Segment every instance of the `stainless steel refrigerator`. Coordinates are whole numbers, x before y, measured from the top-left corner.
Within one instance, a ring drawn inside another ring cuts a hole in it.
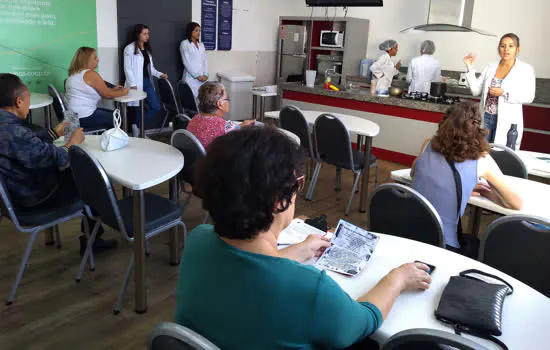
[[[286,81],[289,75],[292,76],[303,75],[306,68],[306,51],[307,31],[305,26],[295,25],[282,25],[280,29],[280,37],[281,39],[279,44],[278,59],[277,79],[279,82]]]

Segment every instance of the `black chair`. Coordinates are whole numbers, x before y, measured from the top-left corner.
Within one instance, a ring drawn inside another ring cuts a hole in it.
[[[199,334],[188,328],[178,324],[170,322],[163,322],[154,328],[149,335],[148,340],[148,350],[219,350],[219,348],[207,339]]]
[[[490,144],[491,147],[490,152],[491,157],[493,158],[501,170],[503,174],[515,177],[527,179],[528,177],[528,172],[526,167],[524,163],[518,155],[512,149],[502,145]]]
[[[280,127],[293,133],[300,139],[300,145],[312,163],[316,158],[312,140],[312,134],[305,118],[301,111],[296,106],[286,106],[281,109],[279,116]],[[311,177],[310,170],[311,167],[308,164],[306,177],[309,179]]]
[[[187,115],[183,113],[175,116],[173,121],[172,126],[173,131],[181,130],[185,130],[191,120],[191,118]]]
[[[82,208],[82,203],[79,199],[72,202],[65,203],[63,207],[56,206],[49,207],[41,205],[41,209],[16,208],[11,201],[10,196],[4,182],[4,176],[0,173],[0,220],[4,216],[11,220],[18,231],[24,233],[29,233],[31,236],[18,270],[15,281],[13,285],[9,296],[6,302],[6,306],[12,304],[15,298],[16,292],[31,253],[34,243],[39,232],[51,228],[55,228],[57,244],[60,247],[60,241],[59,232],[56,226],[62,223],[75,218],[83,217]]]
[[[182,114],[180,106],[173,88],[169,80],[165,78],[159,78],[158,81],[159,93],[160,101],[166,113],[164,120],[161,127],[164,128],[166,124],[169,119],[170,115],[176,116]]]
[[[399,332],[390,337],[387,342],[383,345],[382,350],[407,350],[430,349],[444,349],[467,350],[488,350],[487,348],[469,339],[453,333],[432,329],[427,329],[419,328],[417,329],[411,329]]]
[[[64,119],[64,112],[67,111],[65,104],[63,99],[56,88],[52,85],[54,84],[49,84],[48,87],[48,93],[53,99],[53,108],[57,119],[60,124]]]
[[[550,298],[550,263],[547,256],[550,251],[550,221],[532,216],[518,215],[512,215],[500,218],[491,223],[486,230],[483,236],[480,249],[479,260],[484,263],[497,269],[525,283]]]
[[[57,119],[59,123],[63,122],[64,118],[64,114],[67,110],[66,105],[63,98],[56,88],[52,84],[48,84],[48,93],[53,99],[53,108]],[[107,130],[105,129],[98,129],[96,130],[89,130],[84,133],[86,134],[99,134]]]
[[[322,114],[316,120],[314,126],[314,138],[316,143],[317,159],[318,162],[315,168],[311,182],[306,197],[307,200],[311,200],[320,173],[322,162],[336,166],[337,170],[337,189],[339,189],[339,181],[338,168],[351,170],[354,174],[354,183],[348,204],[346,208],[345,214],[348,215],[364,166],[364,160],[363,153],[357,150],[352,150],[349,131],[339,119],[329,114]],[[375,156],[371,155],[371,162],[364,171],[368,171],[372,167],[376,167],[377,171],[375,187],[378,181],[378,169]]]
[[[81,262],[76,281],[80,281],[86,263],[90,258],[90,270],[95,269],[92,252],[92,248],[100,225],[104,224],[120,232],[128,242],[133,243],[134,239],[134,214],[132,198],[117,199],[114,191],[101,164],[90,154],[80,146],[74,146],[69,149],[69,157],[77,188],[84,204],[84,208],[87,216],[96,222],[88,241],[87,247]],[[181,221],[181,210],[178,204],[164,197],[149,193],[145,193],[145,240],[177,226],[182,227],[184,231],[184,239],[187,235],[186,225]],[[116,304],[113,310],[116,315],[119,311],[129,282],[133,274],[134,264],[134,256],[133,251],[128,267]]]
[[[441,220],[439,215],[431,203],[419,193],[412,188],[398,184],[391,183],[378,186],[370,197],[369,206],[368,226],[369,230],[422,242],[443,248],[445,247]]]
[[[197,162],[206,156],[206,152],[203,146],[197,138],[190,132],[186,130],[177,130],[172,134],[171,145],[180,151],[183,155],[185,160],[183,168],[178,175],[178,179],[180,184],[180,188],[188,195],[182,207],[184,210],[189,203],[193,194],[200,198],[203,197],[195,191],[194,180],[194,169]],[[193,191],[185,191],[185,185],[186,183],[192,186]],[[206,223],[209,217],[208,213],[204,221]]]
[[[196,104],[195,96],[194,96],[192,91],[188,84],[185,81],[181,80],[177,83],[176,91],[177,89],[177,94],[182,111],[189,116],[193,117],[194,115],[198,114],[198,108]]]

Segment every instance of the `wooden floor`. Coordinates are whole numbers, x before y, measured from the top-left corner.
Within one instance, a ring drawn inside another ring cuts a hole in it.
[[[115,316],[111,311],[130,257],[131,248],[117,232],[107,231],[104,237],[118,239],[120,243],[119,249],[96,256],[96,270],[92,272],[86,271],[81,282],[77,284],[74,279],[80,261],[79,248],[80,222],[75,220],[61,226],[62,248],[58,249],[54,246],[45,246],[42,233],[36,242],[17,294],[15,302],[10,306],[2,306],[0,317],[0,349],[146,349],[147,334],[159,322],[172,320],[175,306],[174,291],[177,282],[178,268],[169,265],[168,237],[164,234],[151,240],[151,254],[147,261],[148,275],[148,298],[149,308],[146,314],[138,315],[133,312],[133,281],[130,285],[122,312]],[[330,226],[334,227],[340,218],[344,218],[344,211],[352,185],[352,174],[346,171],[342,173],[343,184],[341,192],[334,192],[335,168],[324,164],[313,200],[308,202],[299,197],[297,204],[296,216],[307,216],[312,217],[327,213]],[[17,232],[9,221],[5,219],[0,223],[1,243],[0,250],[0,296],[7,299],[20,260],[28,241],[28,235]],[[190,230],[203,221],[204,215],[198,199],[193,199],[183,218]],[[359,226],[366,227],[366,215],[358,212],[359,195],[355,196],[352,213],[345,219]],[[380,183],[390,182],[390,171],[404,167],[379,160],[380,170]],[[156,193],[167,194],[169,187],[165,184],[152,189]],[[371,191],[374,184],[374,170],[371,171]]]

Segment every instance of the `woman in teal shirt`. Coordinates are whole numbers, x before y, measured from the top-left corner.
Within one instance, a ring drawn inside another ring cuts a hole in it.
[[[191,328],[224,349],[282,349],[345,348],[362,341],[379,328],[400,293],[408,289],[427,289],[431,281],[427,265],[416,263],[406,264],[391,271],[376,287],[355,302],[325,272],[301,263],[320,254],[330,244],[328,239],[312,234],[302,243],[278,251],[277,239],[281,231],[289,225],[294,216],[296,195],[304,186],[304,178],[301,174],[304,164],[303,155],[294,143],[276,129],[268,127],[261,128],[251,127],[218,137],[210,144],[207,156],[197,167],[196,189],[203,199],[203,207],[208,210],[215,224],[199,226],[191,232],[185,244],[176,294],[177,303],[176,322]]]

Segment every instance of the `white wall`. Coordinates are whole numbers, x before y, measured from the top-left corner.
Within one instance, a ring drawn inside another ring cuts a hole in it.
[[[98,55],[100,59],[98,70],[101,76],[106,80],[113,83],[118,83],[119,76],[118,71],[119,66],[118,53],[119,52],[118,45],[117,9],[116,0],[96,0],[97,31],[98,47]]]
[[[400,43],[400,51],[397,58],[407,65],[411,58],[418,54],[420,43],[427,39],[433,40],[437,47],[436,55],[445,70],[464,70],[462,59],[465,53],[472,52],[478,56],[477,66],[481,69],[488,63],[498,59],[497,52],[498,38],[484,36],[474,33],[399,33],[403,29],[427,22],[429,0],[386,0],[383,8],[349,8],[348,17],[368,18],[371,22],[367,53],[368,57],[376,57],[381,53],[377,47],[380,42],[388,38],[393,38]],[[229,52],[209,51],[210,73],[212,77],[220,70],[238,70],[255,75],[259,78],[258,84],[269,81],[273,76],[271,68],[275,63],[275,57],[269,57],[276,49],[279,16],[325,16],[325,8],[309,8],[305,6],[305,0],[234,0],[233,41],[233,50]],[[550,2],[543,0],[529,0],[525,2],[514,0],[477,0],[475,4],[473,26],[500,36],[507,32],[514,32],[520,36],[522,49],[520,57],[533,65],[539,78],[550,78],[550,66],[547,62],[550,55],[550,47],[544,43],[550,28],[550,23],[547,19],[550,8]],[[201,0],[193,0],[193,20],[200,23]],[[342,9],[329,8],[328,13],[329,17],[344,15]]]

